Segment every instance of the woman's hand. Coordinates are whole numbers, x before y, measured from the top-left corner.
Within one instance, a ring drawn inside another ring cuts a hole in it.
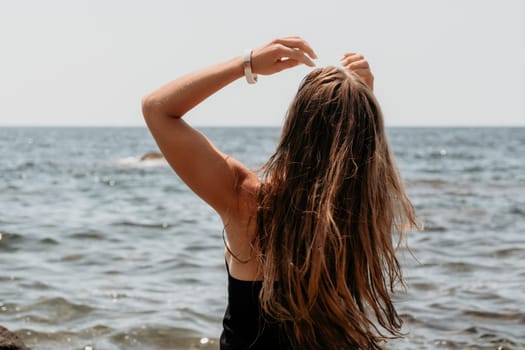
[[[350,52],[346,52],[341,60],[341,64],[345,69],[358,75],[369,88],[373,90],[374,77],[372,73],[368,62],[363,55]]]
[[[266,75],[273,74],[300,64],[304,64],[311,67],[316,66],[312,60],[318,57],[307,42],[298,36],[282,38],[276,39],[265,45],[252,51],[252,59],[251,57],[252,71],[257,74]]]

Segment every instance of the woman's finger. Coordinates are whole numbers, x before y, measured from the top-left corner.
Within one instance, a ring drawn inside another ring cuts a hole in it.
[[[346,67],[355,62],[362,61],[366,61],[364,58],[364,56],[359,54],[352,54],[354,55],[349,55],[341,59],[341,64]]]
[[[316,60],[317,56],[312,48],[306,41],[299,37],[285,37],[287,38],[283,38],[275,39],[274,42],[275,43],[283,45],[293,49],[299,49],[307,54],[312,58]]]
[[[365,60],[361,60],[353,62],[352,62],[349,64],[345,65],[346,68],[351,70],[364,69],[370,69],[369,63]]]
[[[361,77],[371,77],[373,76],[370,70],[368,69],[356,69],[351,71]]]
[[[280,71],[294,67],[300,64],[300,62],[294,59],[287,59],[283,60],[280,60],[280,61],[276,63],[276,65]]]
[[[284,58],[293,59],[308,66],[313,67],[315,66],[315,64],[302,50],[298,49],[291,48],[283,45],[280,46],[279,54]]]
[[[346,60],[354,60],[358,59],[359,56],[361,56],[360,54],[352,52],[346,52],[345,54],[344,52],[342,59],[341,57],[341,61]]]

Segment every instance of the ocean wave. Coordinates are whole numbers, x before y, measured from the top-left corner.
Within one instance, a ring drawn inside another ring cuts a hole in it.
[[[32,304],[20,308],[21,313],[25,314],[23,317],[34,315],[40,318],[43,322],[55,324],[76,320],[87,317],[95,309],[87,305],[74,303],[62,297],[55,297],[53,298],[46,298]]]
[[[482,310],[476,310],[468,309],[466,310],[462,310],[462,314],[473,317],[477,318],[488,319],[495,319],[505,321],[509,321],[516,322],[520,324],[525,324],[525,313],[518,311],[498,312]]]
[[[149,228],[162,229],[166,229],[170,228],[170,224],[164,222],[162,223],[139,222],[128,221],[120,221],[112,224],[112,225],[117,226],[125,226],[136,227]]]
[[[100,232],[96,231],[87,231],[83,232],[79,232],[71,234],[68,236],[74,239],[85,240],[96,240],[94,241],[104,240],[106,237],[106,235]]]
[[[32,349],[44,350],[73,349],[87,350],[91,349],[118,350],[119,346],[107,346],[107,342],[96,339],[105,333],[98,333],[95,331],[92,332],[88,329],[78,332],[65,329],[55,329],[47,331],[45,329],[23,328],[15,332],[24,342],[26,346]],[[99,347],[94,346],[95,342],[103,344],[103,346]],[[111,330],[110,328],[104,326],[104,328]]]
[[[117,332],[111,335],[111,340],[115,343],[120,344],[127,349],[142,349],[146,348],[151,349],[213,349],[217,349],[219,340],[201,336],[193,330],[189,329],[157,325],[142,325],[144,326],[131,328],[126,330]]]
[[[55,239],[50,237],[45,237],[39,240],[40,245],[41,244],[46,245],[58,245],[59,243],[60,242]]]
[[[0,251],[11,252],[17,251],[19,248],[20,243],[21,243],[26,239],[23,235],[11,232],[1,231],[0,232]]]

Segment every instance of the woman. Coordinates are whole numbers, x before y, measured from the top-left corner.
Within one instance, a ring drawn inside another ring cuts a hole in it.
[[[395,282],[403,282],[392,242],[392,232],[402,233],[403,228],[414,224],[414,211],[405,193],[386,140],[381,111],[373,95],[373,76],[366,60],[361,55],[346,53],[341,61],[342,69],[331,67],[314,70],[305,77],[290,107],[276,152],[263,167],[262,178],[239,162],[218,150],[208,139],[185,123],[182,117],[191,109],[217,91],[244,75],[253,84],[257,74],[268,75],[300,65],[314,66],[315,52],[301,37],[288,37],[275,40],[245,55],[180,78],[160,88],[143,99],[143,110],[146,121],[159,147],[174,170],[191,189],[217,211],[223,221],[227,239],[225,255],[229,278],[228,308],[224,318],[220,349],[378,349],[385,339],[400,335],[401,321],[390,298]]]

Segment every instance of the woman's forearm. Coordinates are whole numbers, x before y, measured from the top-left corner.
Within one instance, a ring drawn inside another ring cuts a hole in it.
[[[216,92],[239,78],[243,76],[243,58],[240,55],[225,62],[214,65],[210,67],[181,77],[161,87],[145,97],[142,103],[145,118],[153,116],[151,115],[179,118],[185,115],[185,113]]]
[[[186,75],[160,88],[147,96],[143,100],[143,109],[144,115],[147,120],[161,116],[179,118],[198,104],[222,88],[244,75],[244,58],[239,56],[197,72]],[[256,74],[269,75],[303,64],[313,67],[315,65],[311,59],[317,57],[313,50],[306,41],[299,37],[287,37],[274,40],[267,44],[252,51],[251,56],[251,63],[252,71]]]

